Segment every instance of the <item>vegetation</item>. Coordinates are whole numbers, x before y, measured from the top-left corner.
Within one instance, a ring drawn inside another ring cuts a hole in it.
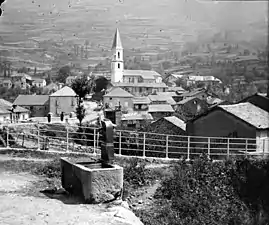
[[[267,160],[261,161],[256,160],[252,161],[246,159],[237,161],[211,162],[205,155],[200,158],[191,162],[181,161],[174,164],[170,175],[163,178],[161,186],[155,194],[154,204],[149,208],[141,210],[137,210],[136,214],[140,216],[145,225],[150,224],[158,225],[161,224],[183,224],[238,224],[255,225],[268,224],[269,220],[268,208],[269,204],[268,197],[268,189],[269,181],[268,176],[269,172],[268,167],[269,164]]]
[[[88,79],[88,78],[85,74],[84,76],[76,78],[72,84],[72,89],[74,90],[77,95],[77,103],[76,114],[79,121],[80,127],[82,123],[82,122],[85,117],[85,109],[83,104],[83,100],[87,94],[88,94],[93,90],[94,84],[93,78]]]

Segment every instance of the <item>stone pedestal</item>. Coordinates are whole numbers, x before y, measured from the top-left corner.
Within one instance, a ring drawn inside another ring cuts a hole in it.
[[[122,195],[123,185],[123,168],[117,165],[105,163],[101,161],[97,162],[91,161],[83,161],[73,162],[66,158],[61,158],[62,185],[67,191],[75,195],[81,196],[87,203],[99,203],[112,201],[117,199],[121,199]]]

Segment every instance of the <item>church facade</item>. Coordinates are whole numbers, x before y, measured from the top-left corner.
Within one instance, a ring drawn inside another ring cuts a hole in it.
[[[155,71],[151,70],[128,70],[124,69],[123,48],[119,32],[117,28],[114,38],[112,46],[111,72],[111,85],[115,87],[119,87],[127,91],[135,96],[147,95],[156,92],[166,92],[168,88],[166,84],[162,82],[162,76]]]

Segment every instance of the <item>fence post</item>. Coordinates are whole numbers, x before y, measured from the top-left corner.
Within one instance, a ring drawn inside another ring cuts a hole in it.
[[[40,150],[40,126],[38,121],[37,126],[37,131],[38,129],[37,133],[38,131],[37,138],[37,150]]]
[[[66,127],[66,150],[68,153],[69,149],[69,130],[67,125]]]
[[[210,136],[208,139],[208,157],[210,160],[210,142],[211,144],[210,140]]]
[[[167,160],[169,157],[168,157],[169,143],[168,144],[169,139],[169,135],[166,135],[166,156]]]
[[[229,159],[229,155],[230,151],[229,146],[230,148],[230,139],[228,137],[227,142],[227,159]]]
[[[94,138],[93,142],[94,140],[93,147],[93,153],[95,156],[96,152],[96,130],[94,127],[94,132],[93,137],[94,135],[93,140]]]
[[[143,158],[147,157],[146,156],[145,152],[146,150],[146,146],[145,148],[146,142],[146,133],[143,133]]]
[[[190,160],[190,136],[188,136],[187,147],[187,160]]]
[[[248,149],[248,140],[246,138],[245,145],[245,157],[247,157]]]
[[[6,144],[6,148],[9,148],[9,127],[8,124],[6,128],[7,130],[6,131],[7,135]]]
[[[120,130],[119,133],[119,155],[121,155],[121,135],[122,135]]]

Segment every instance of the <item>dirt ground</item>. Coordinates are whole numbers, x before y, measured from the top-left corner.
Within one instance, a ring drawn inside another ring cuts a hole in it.
[[[126,225],[131,224],[135,225],[142,224],[139,219],[135,217],[131,211],[121,206],[108,207],[108,205],[92,205],[80,204],[73,199],[68,199],[64,196],[52,197],[48,197],[40,192],[41,187],[44,187],[47,181],[46,178],[36,176],[26,173],[20,173],[16,174],[5,170],[1,165],[1,161],[8,159],[0,155],[0,217],[1,225],[26,225],[37,224],[41,225],[46,224],[70,224],[113,225]]]

